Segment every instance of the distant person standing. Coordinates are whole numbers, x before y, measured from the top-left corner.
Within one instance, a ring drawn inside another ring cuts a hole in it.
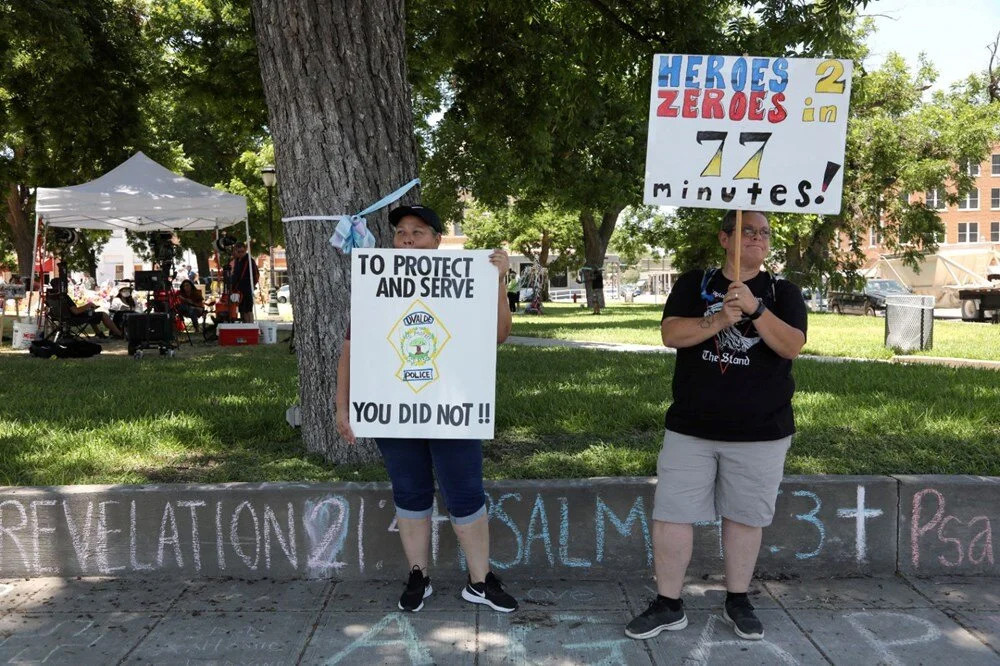
[[[255,322],[254,313],[254,287],[259,284],[259,271],[248,254],[246,243],[239,242],[234,245],[233,258],[230,263],[231,273],[231,293],[238,293],[240,297],[238,307],[241,320],[245,323],[251,323]]]
[[[517,312],[519,303],[519,281],[516,275],[512,272],[507,285],[507,295],[509,308],[512,313]]]
[[[604,285],[603,280],[603,271],[600,267],[592,269],[592,287],[593,309],[593,314],[598,315],[601,313],[601,300],[603,296]]]

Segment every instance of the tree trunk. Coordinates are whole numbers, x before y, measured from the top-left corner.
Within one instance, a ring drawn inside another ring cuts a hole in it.
[[[252,0],[262,75],[274,142],[277,174],[281,181],[280,209],[287,216],[353,214],[418,175],[409,89],[406,74],[403,0]],[[335,463],[371,461],[377,454],[370,441],[353,447],[339,438],[335,424],[336,370],[350,309],[350,258],[339,253],[328,242],[336,226],[334,221],[299,221],[286,224],[287,257],[295,314],[295,336],[298,365],[303,438],[309,452],[319,452]],[[380,246],[392,245],[385,209],[367,218]]]
[[[209,261],[210,253],[207,249],[199,247],[193,250],[193,252],[196,258],[197,272],[200,279],[210,275],[210,268]]]
[[[580,219],[583,231],[585,254],[585,267],[590,267],[592,270],[584,272],[586,295],[586,303],[592,303],[591,298],[596,297],[601,307],[605,306],[604,294],[602,289],[599,293],[593,294],[592,280],[593,269],[603,269],[607,247],[619,216],[624,207],[616,207],[602,212],[600,225],[598,227],[593,211],[585,210],[581,212]]]
[[[34,229],[28,209],[30,199],[28,187],[14,183],[9,183],[6,187],[5,197],[7,210],[6,219],[12,233],[12,239],[17,257],[19,274],[26,276],[30,273],[32,264],[32,245],[34,238]]]
[[[548,268],[551,240],[547,229],[543,229],[538,258],[539,265],[546,270],[546,278],[542,284],[542,300],[546,302],[550,300],[550,286],[547,269]]]

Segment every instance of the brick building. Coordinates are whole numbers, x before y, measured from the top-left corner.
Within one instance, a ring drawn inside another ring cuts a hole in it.
[[[868,260],[866,267],[868,275],[898,279],[918,293],[934,295],[940,307],[957,307],[957,287],[985,282],[987,274],[1000,272],[1000,144],[996,144],[983,163],[968,165],[969,173],[975,180],[975,188],[956,205],[948,205],[944,199],[944,191],[940,189],[910,195],[910,200],[920,200],[939,211],[945,230],[939,241],[938,252],[925,258],[918,273],[904,266],[901,261],[885,253],[878,229],[869,229],[866,253]]]

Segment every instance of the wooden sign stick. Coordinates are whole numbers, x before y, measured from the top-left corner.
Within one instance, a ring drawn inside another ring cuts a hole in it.
[[[740,281],[740,276],[742,236],[742,209],[737,209],[736,216],[735,227],[733,231],[733,237],[736,243],[734,251],[735,271],[734,281]]]

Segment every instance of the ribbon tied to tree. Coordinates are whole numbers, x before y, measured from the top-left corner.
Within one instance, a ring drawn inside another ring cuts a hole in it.
[[[415,178],[403,186],[364,209],[352,215],[318,216],[295,216],[282,218],[282,222],[305,220],[337,220],[338,224],[333,235],[330,239],[330,243],[344,254],[349,256],[354,248],[370,248],[375,246],[376,242],[374,235],[368,228],[365,216],[397,201],[412,188],[420,184],[420,178]]]

